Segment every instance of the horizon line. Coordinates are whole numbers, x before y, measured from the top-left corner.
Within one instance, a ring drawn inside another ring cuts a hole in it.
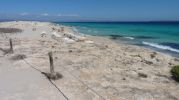
[[[68,20],[61,21],[57,21],[43,20],[23,20],[9,19],[0,19],[0,22],[13,21],[34,21],[47,22],[179,22],[179,20],[148,20],[134,21],[130,21],[130,20],[128,21],[124,20],[126,21],[116,20],[79,20],[69,21],[71,20],[67,21]]]

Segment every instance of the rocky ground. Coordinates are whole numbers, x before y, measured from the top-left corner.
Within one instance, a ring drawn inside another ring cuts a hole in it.
[[[155,51],[140,47],[131,45],[116,43],[111,40],[107,38],[90,36],[86,36],[78,34],[74,34],[71,30],[72,27],[65,27],[63,32],[60,26],[51,23],[33,22],[9,22],[7,23],[0,23],[0,27],[5,27],[18,28],[23,30],[23,32],[14,34],[4,34],[0,33],[0,58],[5,60],[0,60],[0,69],[4,68],[7,64],[2,64],[6,60],[11,63],[11,66],[20,71],[28,71],[27,75],[28,74],[32,73],[32,79],[36,77],[36,73],[41,73],[29,67],[30,65],[39,70],[43,72],[49,72],[49,65],[48,52],[52,51],[54,60],[55,71],[60,73],[64,76],[60,79],[52,82],[62,91],[58,94],[63,97],[62,92],[70,100],[179,100],[179,84],[171,78],[170,70],[173,65],[179,64],[179,60],[176,58]],[[8,54],[4,55],[4,50],[9,48],[9,38],[12,38],[14,50],[14,54]],[[14,95],[10,92],[4,90],[7,88],[0,84],[0,90],[9,95]],[[12,59],[15,57],[22,54],[26,56],[22,59]],[[39,80],[48,81],[43,74]],[[24,78],[20,78],[21,81],[27,81]],[[6,75],[13,74],[7,71]],[[13,82],[10,77],[7,81]],[[26,74],[27,73],[22,72],[22,76]],[[1,75],[5,74],[0,70]],[[33,82],[28,83],[24,83],[28,85],[27,86]],[[3,96],[2,92],[0,92],[0,96]],[[23,99],[23,96],[19,96],[19,98]],[[29,69],[34,70],[30,73]],[[57,93],[58,91],[54,90],[53,92]],[[27,92],[26,91],[26,95],[31,93]],[[5,79],[2,76],[1,80]],[[44,95],[39,95],[43,98]],[[24,64],[31,64],[28,66]],[[44,86],[39,84],[42,88]],[[56,100],[54,99],[48,99],[51,100]],[[40,78],[38,74],[37,77]]]

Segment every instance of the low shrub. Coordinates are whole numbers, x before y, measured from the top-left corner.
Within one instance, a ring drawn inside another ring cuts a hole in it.
[[[23,31],[21,29],[15,28],[0,28],[0,33],[21,33]]]
[[[42,72],[42,74],[43,74],[50,80],[57,80],[63,78],[63,75],[57,72],[53,73],[48,73]]]
[[[171,71],[172,77],[177,81],[179,82],[179,65],[175,66],[171,69]]]
[[[22,60],[26,58],[26,55],[22,54],[17,54],[13,56],[12,55],[11,60],[17,61],[15,60]]]
[[[147,74],[142,73],[138,73],[138,76],[143,78],[147,78],[148,77]]]

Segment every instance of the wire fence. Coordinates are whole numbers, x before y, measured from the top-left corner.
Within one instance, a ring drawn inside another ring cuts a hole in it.
[[[61,91],[59,87],[55,86],[57,85],[53,83],[51,79],[47,78],[52,85],[61,93],[66,100],[69,100],[67,96]],[[23,60],[24,62],[32,68],[44,75],[46,78],[45,72],[42,71],[38,69],[34,66],[24,59]]]
[[[70,99],[61,91],[61,89],[48,77],[47,76],[46,73],[38,69],[38,66],[35,66],[31,64],[26,60],[23,58],[22,60],[28,65],[35,70],[39,72],[45,76],[46,77],[47,77],[47,78],[52,85],[58,90],[60,94],[62,94],[65,99],[68,100]],[[68,74],[72,76],[78,81],[82,84],[87,87],[87,89],[91,90],[91,91],[104,100],[107,100],[105,98],[92,88],[90,87],[86,84],[79,78],[72,73],[73,72],[68,71],[68,69],[62,66],[64,70],[68,72]]]
[[[65,69],[68,73],[69,74],[72,76],[82,84],[85,86],[94,93],[104,100],[107,100],[105,98],[92,88],[90,87],[86,84],[79,78],[73,74],[71,73],[73,72],[68,71],[68,69],[62,66],[64,70]],[[37,66],[36,67],[34,66],[27,61],[28,60],[23,59],[26,64],[27,64],[32,68],[46,76],[45,73],[46,72],[43,72],[40,70],[36,68]],[[51,79],[48,78],[48,79],[53,86],[57,88],[60,93],[64,96],[66,100],[70,100],[69,99],[60,89],[60,87],[59,89],[57,85],[54,84],[56,83],[53,83]]]

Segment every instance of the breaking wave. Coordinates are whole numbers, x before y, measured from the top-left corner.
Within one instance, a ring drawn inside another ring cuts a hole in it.
[[[133,40],[136,38],[133,37],[123,37],[127,39]]]
[[[160,49],[167,50],[179,53],[179,50],[171,47],[170,46],[162,45],[155,43],[151,43],[142,41],[144,42],[141,42],[145,45],[146,45]]]

